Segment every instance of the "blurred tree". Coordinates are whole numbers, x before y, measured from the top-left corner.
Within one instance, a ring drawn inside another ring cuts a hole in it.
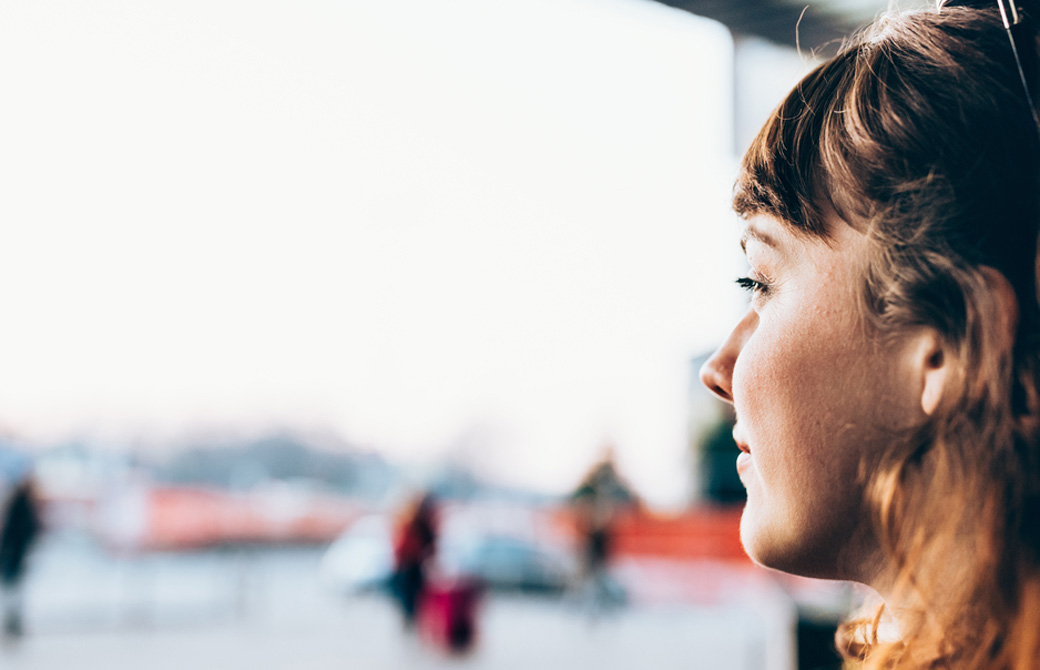
[[[743,503],[746,499],[746,491],[736,471],[735,462],[740,450],[733,439],[732,432],[735,420],[731,408],[723,406],[714,419],[704,425],[693,445],[700,464],[699,471],[699,484],[704,496],[708,501],[723,504],[734,504]]]

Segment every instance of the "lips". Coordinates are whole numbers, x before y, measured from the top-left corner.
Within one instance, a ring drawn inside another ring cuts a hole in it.
[[[750,455],[750,448],[746,442],[742,437],[738,428],[735,426],[733,430],[733,437],[734,441],[740,450],[745,453]]]
[[[743,437],[739,425],[735,425],[733,431],[733,438],[741,453],[737,456],[736,463],[736,468],[738,475],[746,487],[751,479],[751,473],[753,466],[751,452],[750,448],[747,442]]]

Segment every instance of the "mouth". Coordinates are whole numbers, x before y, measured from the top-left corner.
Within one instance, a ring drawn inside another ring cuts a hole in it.
[[[741,453],[736,457],[736,468],[738,475],[743,483],[747,486],[749,481],[750,473],[753,468],[751,452],[750,448],[746,440],[744,439],[738,426],[735,426],[733,432],[733,438]]]
[[[740,450],[744,453],[750,455],[751,451],[747,443],[743,439],[740,434],[736,425],[733,430],[733,439],[736,444]]]

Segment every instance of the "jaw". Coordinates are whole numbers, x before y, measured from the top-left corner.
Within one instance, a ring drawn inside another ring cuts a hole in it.
[[[785,516],[778,506],[763,498],[759,482],[752,482],[748,489],[748,498],[740,524],[741,540],[748,555],[757,563],[766,567],[801,576],[821,579],[855,581],[877,589],[885,583],[885,560],[873,524],[869,522],[865,511],[835,519],[828,526],[815,526],[805,519],[794,520]]]

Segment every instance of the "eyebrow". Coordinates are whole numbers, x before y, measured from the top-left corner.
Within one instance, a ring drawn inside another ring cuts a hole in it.
[[[754,223],[750,223],[745,229],[740,241],[741,250],[746,254],[746,246],[748,241],[753,239],[767,246],[774,248],[780,247],[775,238],[765,231],[758,227]]]

